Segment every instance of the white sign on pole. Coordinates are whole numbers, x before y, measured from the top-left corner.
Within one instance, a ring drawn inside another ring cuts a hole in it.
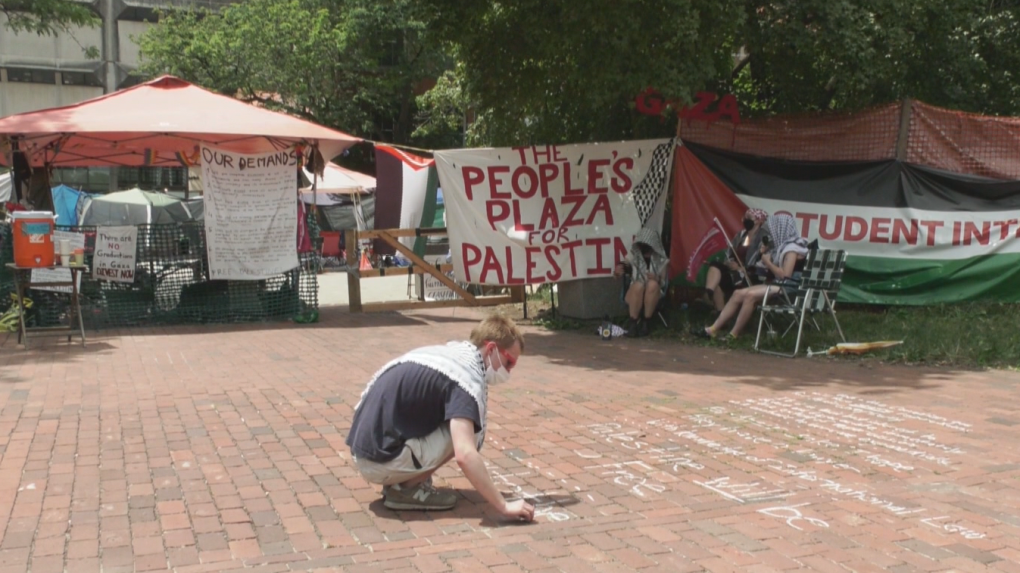
[[[645,227],[660,231],[674,151],[672,139],[589,144],[439,151],[434,155],[443,190],[454,266],[458,281],[474,284],[521,285],[611,276],[615,265],[626,256],[638,231]]]
[[[46,282],[70,282],[71,278],[71,271],[68,269],[57,268],[53,269],[42,269],[38,268],[31,271],[31,280],[33,283]],[[70,243],[70,248],[72,252],[76,249],[84,249],[85,245],[85,236],[83,233],[55,230],[53,234],[53,245],[59,245],[60,240],[68,240]],[[35,290],[40,290],[65,293],[73,293],[71,285],[64,287],[31,287]],[[81,274],[79,273],[77,276],[78,285],[80,289]]]
[[[420,275],[422,283],[422,292],[424,301],[432,301],[455,300],[459,299],[459,295],[452,289],[446,285],[434,276],[428,273],[424,273]],[[452,270],[444,274],[452,280],[455,280],[455,275]]]
[[[97,227],[92,273],[94,278],[114,282],[133,283],[135,274],[138,229],[134,226],[101,227]]]
[[[292,149],[256,155],[245,155],[208,147],[201,149],[205,207],[204,223],[207,241],[210,279],[255,280],[268,278],[293,269],[299,265],[297,250],[297,233],[298,221],[296,196],[298,159],[297,152]]]

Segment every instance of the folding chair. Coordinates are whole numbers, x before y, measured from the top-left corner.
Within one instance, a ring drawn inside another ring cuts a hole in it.
[[[663,324],[665,328],[669,327],[664,315],[664,310],[667,298],[668,298],[668,287],[666,292],[659,300],[656,307],[655,313]],[[624,306],[628,306],[625,298],[631,284],[630,268],[627,265],[623,277],[623,286],[621,292],[620,299]]]
[[[320,234],[322,241],[320,253],[320,266],[325,266],[326,262],[335,263],[338,268],[345,265],[345,258],[342,243],[342,233],[338,231],[321,231]]]
[[[792,302],[785,289],[770,299],[766,296],[760,311],[759,325],[754,349],[765,353],[793,357],[798,353],[805,319],[809,316],[816,329],[821,329],[814,315],[818,313],[828,313],[832,318],[842,341],[847,342],[836,316],[835,303],[841,284],[846,258],[846,252],[842,250],[812,250],[808,253],[802,273],[802,277]],[[794,350],[792,354],[760,349],[763,328],[767,325],[770,337],[776,332],[770,320],[772,314],[789,319],[789,323],[781,336],[786,335],[795,324],[798,328]],[[782,282],[777,282],[772,284],[782,287]]]

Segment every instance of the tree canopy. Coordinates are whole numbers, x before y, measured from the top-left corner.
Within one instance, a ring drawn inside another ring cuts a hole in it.
[[[139,39],[143,58],[142,73],[150,75],[170,73],[228,95],[290,113],[364,137],[388,141],[407,141],[412,128],[415,89],[425,80],[439,76],[447,63],[443,51],[423,41],[424,24],[414,18],[411,0],[249,0],[213,13],[202,10],[179,10],[162,13],[158,24]]]
[[[737,32],[750,61],[734,78],[733,88],[752,112],[774,113],[838,109],[856,109],[909,97],[939,106],[989,114],[1020,114],[1020,2],[977,2],[973,0],[929,0],[921,3],[899,0],[757,0],[748,4],[743,26]]]
[[[69,32],[72,27],[93,27],[99,24],[100,20],[97,14],[86,4],[72,0],[0,0],[0,11],[6,15],[7,19],[5,26],[13,32],[25,31],[45,35],[52,35],[61,32]]]
[[[216,13],[171,11],[141,41],[145,74],[173,73],[213,89],[300,115],[372,139],[429,146],[504,145],[658,137],[675,133],[676,114],[648,117],[635,111],[635,97],[649,86],[680,102],[691,102],[699,90],[736,94],[742,115],[857,109],[910,97],[940,106],[989,114],[1020,114],[1020,0],[756,0],[476,0],[247,0]]]

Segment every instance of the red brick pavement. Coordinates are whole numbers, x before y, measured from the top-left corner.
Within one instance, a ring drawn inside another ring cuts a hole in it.
[[[528,350],[511,383],[492,389],[486,457],[496,480],[508,495],[525,495],[539,506],[537,524],[501,524],[453,464],[440,470],[437,485],[457,488],[463,498],[455,511],[431,514],[390,512],[380,504],[378,490],[358,477],[342,441],[365,380],[385,361],[414,346],[465,337],[477,315],[460,310],[430,313],[353,316],[326,310],[321,324],[152,329],[96,333],[85,351],[53,341],[22,351],[8,338],[0,350],[0,572],[235,571],[496,571],[1020,571],[1020,462],[1016,373],[949,371],[863,365],[820,358],[788,360],[651,340],[602,342],[594,335],[529,330]]]

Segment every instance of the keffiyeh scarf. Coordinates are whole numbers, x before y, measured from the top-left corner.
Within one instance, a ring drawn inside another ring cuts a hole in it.
[[[383,373],[397,365],[410,362],[433,369],[448,377],[475,399],[479,409],[481,428],[476,434],[477,448],[481,449],[484,443],[486,424],[487,387],[485,382],[483,360],[478,348],[469,341],[458,341],[440,345],[423,347],[411,351],[389,362],[376,372],[363,391],[355,410],[359,409],[365,397],[373,385]]]

